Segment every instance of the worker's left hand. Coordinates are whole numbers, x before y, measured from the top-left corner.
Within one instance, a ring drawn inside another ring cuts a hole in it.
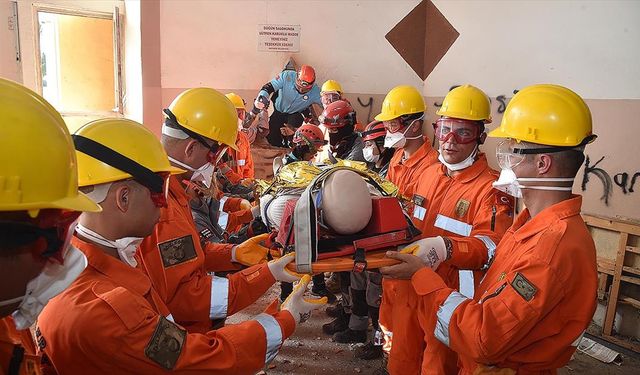
[[[400,279],[409,279],[419,270],[425,266],[422,260],[417,256],[410,254],[405,254],[393,251],[390,251],[385,254],[387,258],[395,259],[401,261],[399,264],[380,268],[380,272],[385,278]]]
[[[435,237],[428,237],[414,242],[406,247],[405,249],[413,248],[414,250],[409,253],[414,255],[421,259],[425,265],[434,270],[436,270],[441,263],[447,260],[449,256],[444,238],[440,236]],[[404,254],[408,252],[400,251]]]
[[[294,135],[295,133],[296,132],[288,127],[285,126],[280,128],[281,135],[285,137]]]
[[[294,319],[297,325],[304,322],[309,319],[312,311],[326,305],[327,301],[327,297],[323,297],[318,299],[310,299],[304,298],[304,294],[311,279],[310,275],[304,275],[300,281],[295,286],[292,292],[282,304],[280,308],[283,311],[289,311]]]
[[[266,233],[251,238],[232,248],[232,261],[240,263],[247,266],[251,266],[253,265],[267,262],[267,255],[269,252],[269,248],[263,246],[264,241],[268,239],[269,235],[270,234]]]
[[[252,207],[251,203],[247,200],[245,199],[241,199],[239,205],[240,209],[243,210],[250,210]]]
[[[289,271],[286,267],[287,265],[295,260],[295,252],[291,252],[275,260],[270,261],[268,264],[269,269],[276,280],[278,281],[291,283],[300,280],[304,275]]]

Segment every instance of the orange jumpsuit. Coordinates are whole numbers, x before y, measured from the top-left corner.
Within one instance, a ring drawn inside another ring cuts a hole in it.
[[[148,275],[155,289],[169,308],[175,320],[191,332],[207,332],[211,327],[211,320],[224,318],[246,307],[262,296],[275,281],[266,264],[255,266],[229,276],[228,279],[211,276],[207,272],[236,270],[240,267],[231,261],[231,245],[208,243],[202,246],[192,217],[188,196],[176,176],[171,176],[169,185],[168,208],[161,208],[161,215],[152,235],[145,238],[138,253],[139,264]]]
[[[41,366],[41,358],[36,353],[36,349],[30,332],[28,329],[20,331],[16,330],[13,320],[10,316],[0,320],[0,375],[6,375],[10,374],[10,364],[19,370],[15,374],[22,375],[39,375],[43,373]]]
[[[421,178],[414,193],[413,224],[422,231],[422,237],[444,236],[452,241],[452,258],[440,265],[437,272],[449,287],[460,291],[472,299],[476,287],[493,258],[497,244],[512,222],[514,202],[512,198],[494,189],[492,185],[499,175],[488,166],[485,154],[480,154],[473,164],[452,177],[448,177],[446,165],[433,164],[424,174],[430,178]],[[403,295],[404,303],[397,303],[392,306],[392,322],[394,338],[389,363],[390,373],[395,374],[408,370],[409,362],[414,361],[411,368],[418,374],[421,362],[422,374],[448,374],[457,372],[457,359],[455,353],[439,342],[434,336],[435,319],[420,321],[415,313],[420,300],[408,281],[396,281],[395,292]],[[389,295],[386,300],[394,301]],[[386,288],[385,293],[393,291]],[[420,326],[427,323],[426,327]]]
[[[387,179],[393,183],[399,188],[399,192],[404,196],[411,198],[421,175],[423,171],[433,164],[438,162],[438,152],[432,148],[427,139],[425,139],[425,143],[413,154],[406,160],[402,160],[404,156],[404,149],[402,148],[396,150],[390,161],[387,174]]]
[[[249,139],[244,132],[239,131],[236,143],[238,150],[236,151],[229,148],[233,160],[227,164],[231,168],[242,178],[254,178],[254,164],[251,152]]]
[[[240,203],[243,199],[235,197],[231,197],[220,195],[220,202],[221,210],[218,222],[221,228],[225,230],[228,233],[234,233],[241,229],[244,224],[250,223],[253,219],[253,215],[250,209],[241,209]]]
[[[402,160],[404,156],[404,149],[401,148],[396,150],[389,164],[387,178],[391,182],[398,186],[400,194],[408,198],[412,198],[416,186],[420,178],[431,178],[423,174],[430,166],[438,162],[438,152],[432,148],[427,139],[426,141],[419,149],[406,160]],[[395,286],[400,282],[396,280],[383,279],[383,298],[380,307],[380,327],[385,337],[385,343],[390,344],[393,330],[392,309],[394,298],[404,301],[406,292],[396,298]],[[388,351],[391,346],[385,345],[384,349]],[[419,340],[418,344],[422,345],[423,340]],[[401,357],[396,354],[396,358]]]
[[[189,333],[181,326],[173,322],[169,310],[145,273],[138,268],[134,268],[105,253],[97,246],[74,237],[73,244],[87,256],[88,266],[69,288],[48,303],[39,318],[37,332],[39,348],[49,359],[60,374],[158,374],[170,369],[176,373],[237,374],[252,374],[264,367],[266,361],[275,356],[283,340],[292,334],[296,324],[289,312],[283,311],[273,314],[260,314],[253,320],[203,333]]]
[[[438,319],[434,332],[436,338],[459,354],[460,374],[479,374],[500,373],[537,374],[554,374],[569,361],[592,317],[596,307],[597,274],[596,251],[592,238],[580,215],[582,199],[580,195],[548,207],[532,218],[526,209],[517,217],[498,245],[495,258],[478,288],[474,299],[470,299],[447,286],[439,276],[425,267],[414,274],[411,282],[420,299],[418,314],[421,319]]]

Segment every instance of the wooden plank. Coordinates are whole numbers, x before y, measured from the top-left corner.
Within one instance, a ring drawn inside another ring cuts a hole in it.
[[[640,285],[640,279],[635,277],[627,276],[621,276],[620,279],[621,281],[634,284],[636,285]]]
[[[613,331],[613,326],[614,320],[620,288],[620,283],[622,275],[622,272],[628,237],[628,233],[620,233],[619,246],[616,260],[612,286],[607,307],[605,318],[605,323],[603,327],[603,335],[611,335]]]
[[[606,274],[613,275],[615,268],[615,262],[606,258],[598,257],[597,260],[598,272],[604,273]]]
[[[635,253],[636,254],[640,254],[640,247],[631,246],[627,246],[626,249],[627,252]]]
[[[619,300],[620,303],[631,306],[637,309],[640,309],[640,301],[638,300],[624,295],[620,295]]]
[[[591,215],[583,214],[582,217],[586,224],[590,226],[606,229],[614,231],[622,232],[640,236],[640,225],[610,219]]]
[[[627,266],[623,266],[623,271],[631,273],[635,275],[636,275],[640,276],[640,269],[633,267]]]
[[[640,344],[638,344],[625,340],[623,340],[617,337],[610,335],[602,335],[601,337],[605,340],[606,340],[612,343],[628,349],[633,351],[637,353],[640,353]]]

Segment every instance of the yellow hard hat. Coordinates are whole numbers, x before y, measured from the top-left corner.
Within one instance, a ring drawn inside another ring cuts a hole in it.
[[[75,132],[73,136],[77,152],[79,179],[79,186],[89,186],[139,177],[133,175],[145,169],[154,173],[166,172],[172,174],[179,174],[185,171],[172,166],[162,145],[155,135],[142,125],[134,121],[126,119],[100,119],[86,124]]]
[[[564,147],[573,147],[592,142],[596,136],[592,134],[592,118],[589,108],[582,98],[569,89],[561,86],[549,84],[539,84],[527,87],[519,91],[508,104],[502,118],[500,126],[488,134],[492,137],[503,138],[512,138],[518,141],[524,141],[544,145]]]
[[[387,94],[382,104],[381,113],[374,117],[376,121],[388,121],[399,117],[405,115],[425,112],[426,109],[423,97],[415,87],[407,85],[402,85],[394,88]]]
[[[203,88],[194,88],[186,90],[176,97],[165,112],[169,119],[173,115],[177,124],[187,130],[187,134],[191,132],[203,137],[213,140],[237,150],[236,141],[238,129],[237,128],[237,113],[233,104],[226,96],[214,89],[201,87]]]
[[[341,86],[337,81],[333,80],[326,80],[328,81],[324,82],[321,88],[321,94],[324,93],[335,92],[340,94],[343,92]]]
[[[236,109],[245,109],[245,104],[243,99],[238,94],[232,93],[227,93],[225,96],[230,100]]]
[[[86,196],[78,191],[78,181],[76,157],[72,140],[64,121],[58,112],[39,95],[16,83],[0,78],[0,211],[29,211],[33,218],[40,210],[49,208],[79,211],[99,212],[101,208]]]
[[[484,121],[484,123],[491,123],[491,107],[489,97],[480,89],[468,84],[454,88],[448,93],[444,99],[442,105],[436,113],[440,116],[477,121]]]

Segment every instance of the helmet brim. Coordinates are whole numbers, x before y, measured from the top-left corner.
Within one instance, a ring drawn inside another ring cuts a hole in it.
[[[77,196],[63,198],[53,202],[51,202],[50,207],[76,211],[87,212],[101,212],[102,210],[101,206],[99,205],[84,194],[79,191]]]

